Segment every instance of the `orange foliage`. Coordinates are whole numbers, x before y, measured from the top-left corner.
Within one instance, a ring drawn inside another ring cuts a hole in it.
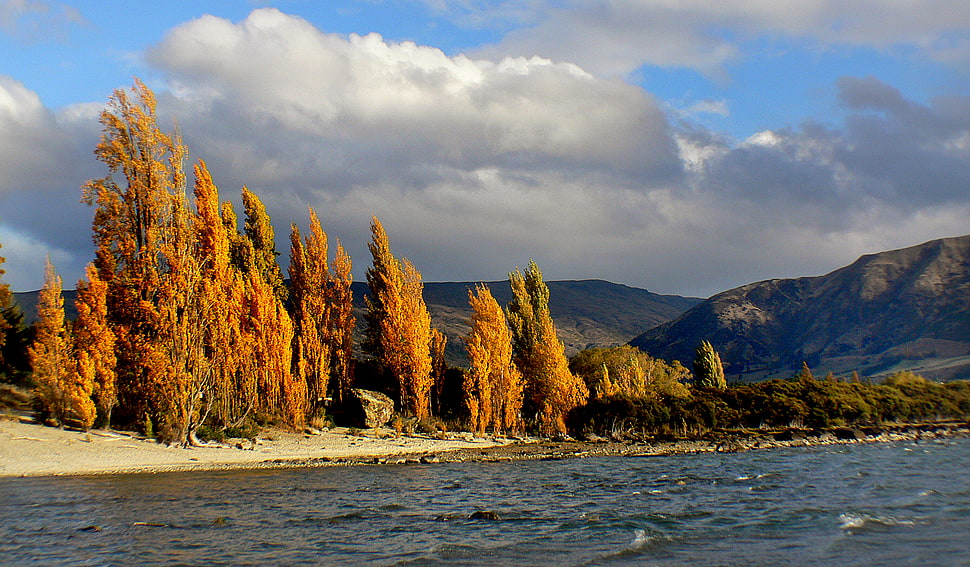
[[[565,433],[565,416],[572,409],[584,403],[588,397],[588,390],[584,382],[569,371],[563,343],[558,339],[557,332],[549,311],[549,291],[535,262],[531,260],[529,267],[524,274],[518,270],[510,274],[513,297],[508,307],[508,319],[513,335],[516,364],[525,378],[527,407],[538,423],[540,431],[544,433]]]
[[[94,385],[88,372],[78,372],[78,365],[72,360],[70,338],[65,328],[61,278],[56,273],[48,258],[46,266],[44,285],[40,292],[38,306],[38,320],[35,339],[28,352],[37,386],[37,395],[53,420],[59,425],[71,424],[86,429],[95,421],[95,407],[91,397]]]
[[[93,265],[89,264],[86,269],[87,278],[79,280],[77,284],[77,297],[75,303],[78,315],[74,325],[75,343],[75,355],[78,365],[79,380],[93,383],[93,396],[102,424],[110,424],[111,411],[117,403],[115,338],[108,325],[107,314],[107,285],[99,276]]]
[[[470,333],[465,339],[470,362],[465,378],[465,398],[471,417],[471,430],[483,435],[487,427],[497,432],[519,429],[521,420],[520,415],[522,401],[523,383],[522,376],[512,361],[512,336],[504,313],[486,285],[479,285],[474,292],[469,289],[469,302],[473,310]]]
[[[400,390],[400,404],[402,411],[412,414],[420,419],[430,416],[431,364],[430,350],[431,338],[430,316],[423,298],[423,283],[420,274],[408,260],[398,261],[391,253],[386,233],[375,216],[371,223],[372,240],[368,245],[373,257],[373,267],[366,272],[371,294],[368,298],[368,346],[383,368],[397,379]]]

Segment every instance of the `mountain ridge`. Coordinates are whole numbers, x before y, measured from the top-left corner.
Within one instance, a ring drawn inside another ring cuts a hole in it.
[[[908,368],[941,379],[970,377],[970,235],[932,240],[915,246],[863,255],[853,263],[820,276],[754,282],[716,294],[676,318],[638,335],[629,343],[655,356],[691,362],[695,346],[702,340],[710,340],[719,351],[732,379],[751,380],[789,375],[806,363],[821,371],[844,373],[856,370],[865,375],[877,375]]]

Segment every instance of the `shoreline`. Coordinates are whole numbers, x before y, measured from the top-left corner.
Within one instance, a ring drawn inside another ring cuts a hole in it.
[[[792,428],[780,430],[715,431],[693,438],[653,438],[636,441],[614,440],[596,437],[584,441],[494,437],[476,438],[467,433],[452,433],[437,439],[427,436],[395,436],[391,429],[353,431],[342,428],[327,431],[298,433],[273,430],[264,432],[254,440],[237,439],[186,448],[165,445],[135,434],[110,430],[73,431],[44,426],[22,418],[18,421],[0,420],[0,478],[118,474],[147,474],[176,472],[276,469],[333,466],[388,465],[476,462],[501,462],[606,457],[639,457],[771,449],[859,443],[936,441],[951,438],[970,438],[970,422],[954,421],[918,424],[896,424],[868,427],[840,427],[818,430]]]

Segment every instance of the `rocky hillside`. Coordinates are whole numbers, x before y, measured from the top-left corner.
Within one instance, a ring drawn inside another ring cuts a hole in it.
[[[757,282],[717,294],[673,320],[636,337],[631,343],[653,355],[687,362],[692,361],[694,348],[702,339],[710,340],[720,353],[731,378],[748,380],[791,375],[806,361],[817,375],[830,370],[840,375],[856,370],[866,377],[908,368],[931,378],[970,378],[970,236],[934,240],[918,246],[863,256],[851,265],[822,276]]]

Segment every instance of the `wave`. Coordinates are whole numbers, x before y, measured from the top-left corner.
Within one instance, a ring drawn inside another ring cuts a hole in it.
[[[917,525],[915,520],[899,518],[890,516],[878,516],[866,514],[843,513],[839,517],[840,524],[839,528],[844,531],[852,533],[866,530],[890,528],[903,526],[904,527]]]

